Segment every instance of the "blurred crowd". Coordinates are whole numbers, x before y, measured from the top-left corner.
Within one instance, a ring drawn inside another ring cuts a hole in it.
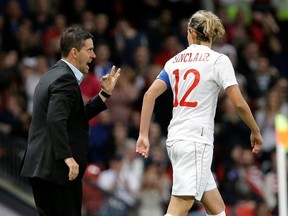
[[[26,143],[32,111],[32,99],[35,86],[40,78],[60,57],[59,39],[62,31],[65,27],[76,24],[83,25],[93,34],[96,58],[90,65],[90,73],[86,75],[80,86],[85,102],[100,91],[99,79],[109,71],[114,64],[122,69],[121,75],[112,96],[108,102],[108,109],[90,121],[89,162],[99,169],[95,183],[111,197],[93,213],[86,211],[86,215],[109,216],[139,215],[162,216],[169,200],[171,183],[171,167],[165,150],[165,140],[172,109],[172,92],[168,90],[157,99],[150,131],[150,157],[144,160],[135,154],[135,143],[138,136],[139,122],[143,95],[161,70],[167,60],[186,47],[187,21],[194,12],[200,9],[212,9],[221,18],[226,30],[225,37],[214,42],[213,49],[227,55],[232,61],[241,90],[249,104],[263,135],[264,145],[262,152],[256,156],[251,153],[250,138],[250,131],[240,119],[230,101],[222,91],[219,96],[218,107],[215,119],[215,155],[213,165],[213,171],[227,207],[227,215],[236,216],[278,216],[278,194],[276,159],[276,144],[274,118],[277,113],[288,115],[287,91],[288,87],[288,0],[218,0],[210,1],[211,5],[199,0],[65,0],[0,0],[0,159],[9,157],[9,149],[15,148],[23,151]],[[199,216],[204,215],[201,205],[197,204],[191,211],[190,216]]]

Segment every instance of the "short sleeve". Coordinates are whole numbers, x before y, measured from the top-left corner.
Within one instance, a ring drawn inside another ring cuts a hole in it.
[[[215,79],[218,85],[225,89],[230,86],[239,84],[238,83],[235,75],[235,71],[231,62],[229,58],[225,55],[220,55],[220,56],[216,61],[214,65],[215,73]]]

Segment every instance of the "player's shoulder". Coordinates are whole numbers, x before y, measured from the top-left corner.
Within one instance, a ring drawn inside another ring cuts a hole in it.
[[[224,56],[224,54],[212,49],[210,49],[210,54],[211,56],[215,56],[217,58],[221,57],[223,54]]]
[[[211,49],[211,59],[213,59],[212,61],[215,63],[213,64],[218,63],[225,63],[230,62],[230,60],[228,56],[226,54],[222,53],[219,52]]]

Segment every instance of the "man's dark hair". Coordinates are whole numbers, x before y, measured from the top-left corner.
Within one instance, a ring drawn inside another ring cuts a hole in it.
[[[76,48],[79,52],[84,45],[84,42],[88,39],[93,38],[93,35],[83,28],[84,27],[78,26],[73,26],[66,28],[62,33],[60,43],[62,57],[67,57],[69,53],[72,48]]]

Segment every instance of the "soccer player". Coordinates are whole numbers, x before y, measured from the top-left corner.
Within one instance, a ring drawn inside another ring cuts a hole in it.
[[[263,145],[263,140],[258,127],[247,103],[240,92],[232,64],[227,56],[216,52],[211,49],[212,43],[215,39],[224,35],[225,31],[220,19],[210,11],[200,10],[193,14],[189,20],[187,32],[187,38],[189,45],[186,49],[176,55],[166,62],[164,68],[144,95],[141,116],[140,131],[136,146],[136,152],[145,157],[149,156],[149,145],[148,133],[154,106],[156,98],[162,94],[167,88],[171,88],[173,92],[173,115],[168,128],[168,134],[166,144],[167,152],[173,168],[173,182],[171,198],[165,216],[185,216],[196,200],[201,201],[208,215],[221,216],[225,216],[225,204],[219,192],[215,181],[211,171],[211,166],[213,154],[213,148],[214,120],[219,90],[223,89],[231,100],[241,118],[251,130],[251,134],[250,139],[253,153],[258,153]]]

